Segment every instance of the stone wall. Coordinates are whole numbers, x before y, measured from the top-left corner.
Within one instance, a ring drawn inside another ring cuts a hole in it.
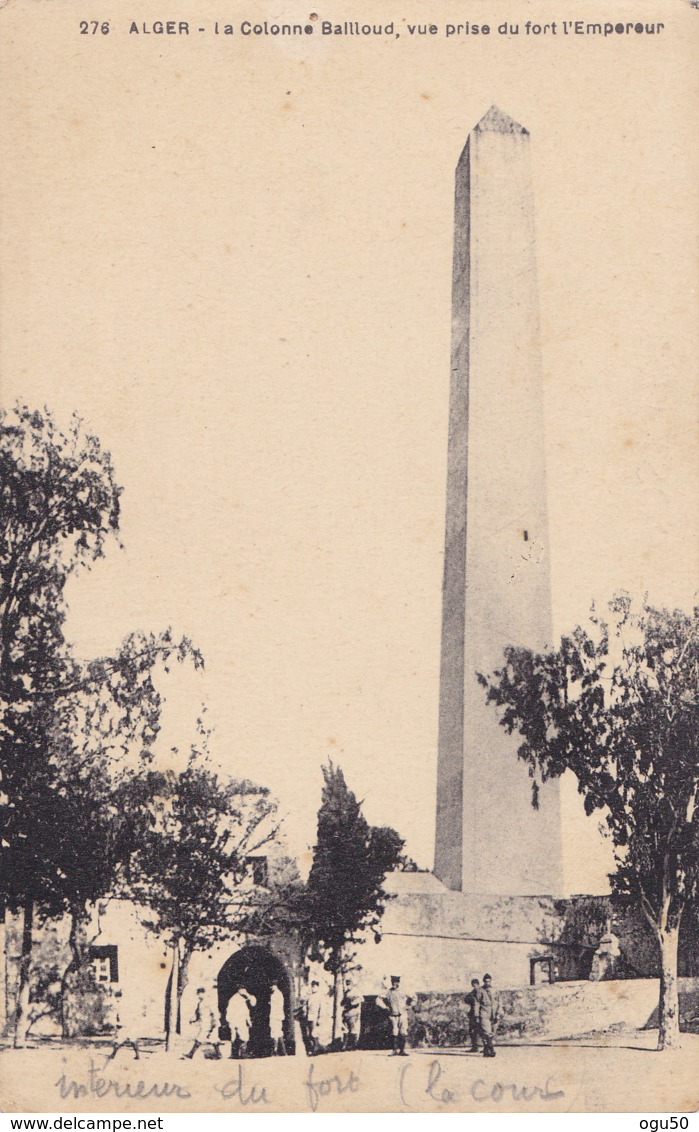
[[[657,1026],[657,1009],[659,989],[657,980],[636,979],[599,982],[573,982],[500,991],[501,1014],[498,1032],[501,1041],[574,1037],[598,1031],[628,1031]],[[457,1046],[469,1043],[467,1012],[463,994],[418,994],[410,1018],[410,1041],[412,1045]],[[684,1026],[694,1028],[699,1018],[699,979],[680,979],[680,998],[681,1018]]]
[[[381,923],[382,940],[378,947],[371,941],[361,948],[357,958],[363,969],[362,981],[366,994],[379,994],[390,974],[399,974],[410,993],[450,993],[470,989],[470,979],[489,971],[500,988],[526,987],[530,982],[532,960],[551,956],[555,982],[588,980],[593,972],[593,956],[610,920],[620,954],[604,978],[631,979],[658,977],[658,946],[649,925],[638,910],[611,896],[580,896],[559,900],[544,896],[483,896],[449,891],[430,873],[404,873],[387,876],[386,887],[392,894]],[[699,933],[694,916],[687,912],[680,937],[679,974],[685,976],[699,976]]]
[[[569,954],[577,955],[580,949],[555,945],[565,925],[562,903],[546,896],[482,896],[449,891],[431,874],[405,874],[387,876],[386,886],[395,897],[389,902],[382,920],[380,945],[369,942],[359,951],[358,960],[363,969],[363,988],[367,994],[381,993],[389,974],[399,974],[408,992],[450,992],[470,989],[470,979],[489,970],[499,987],[529,985],[531,959],[554,955],[557,965],[566,966],[563,960]],[[569,974],[579,976],[574,962]]]

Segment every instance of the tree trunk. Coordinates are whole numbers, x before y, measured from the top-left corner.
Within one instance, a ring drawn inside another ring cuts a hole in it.
[[[166,1050],[169,1050],[174,1023],[175,1031],[180,1032],[177,1023],[177,987],[179,983],[179,940],[175,940],[172,945],[172,954],[171,969],[166,989],[165,1018]]]
[[[22,948],[19,965],[16,1003],[14,1014],[13,1048],[23,1044],[26,1037],[26,1031],[29,1021],[29,970],[31,959],[34,911],[33,900],[28,900],[24,903],[23,914]]]
[[[679,922],[670,926],[658,929],[658,938],[661,955],[660,995],[659,1006],[659,1027],[658,1050],[680,1047],[679,1009],[678,956]]]
[[[188,982],[188,965],[192,954],[192,950],[186,943],[179,961],[178,975],[176,985],[176,1033],[179,1035],[182,1031],[181,1002],[183,994]]]
[[[334,972],[333,997],[332,1039],[331,1048],[334,1048],[338,1037],[338,1029],[340,1013],[340,1002],[342,990],[341,971],[338,967]]]
[[[71,976],[79,971],[84,961],[85,955],[84,939],[81,942],[81,928],[83,927],[84,907],[77,908],[73,907],[70,913],[70,928],[68,941],[71,953],[71,959],[63,975],[61,982],[61,1017],[62,1035],[64,1039],[69,1037],[69,1020],[67,1012],[67,993]]]

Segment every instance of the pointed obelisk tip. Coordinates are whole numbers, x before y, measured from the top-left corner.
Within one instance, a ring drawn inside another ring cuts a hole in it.
[[[509,134],[521,134],[526,135],[530,132],[524,127],[516,122],[496,106],[492,105],[485,115],[480,120],[474,128],[474,132],[485,132]]]

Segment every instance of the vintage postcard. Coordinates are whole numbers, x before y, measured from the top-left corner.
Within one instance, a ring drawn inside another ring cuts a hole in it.
[[[6,0],[0,11],[0,278],[0,901],[0,1107],[7,1112],[690,1112],[699,1106],[699,570],[697,382],[699,11],[695,0],[349,1],[329,7],[241,0]]]

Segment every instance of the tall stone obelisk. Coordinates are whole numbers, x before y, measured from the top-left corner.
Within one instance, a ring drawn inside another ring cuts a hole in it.
[[[563,885],[559,790],[556,781],[543,785],[538,811],[531,806],[531,785],[526,766],[515,756],[519,737],[506,735],[475,674],[501,668],[507,644],[539,649],[551,644],[551,605],[539,327],[528,131],[493,106],[469,135],[456,170],[451,373],[441,667],[435,874],[450,888],[472,893],[559,894]]]

